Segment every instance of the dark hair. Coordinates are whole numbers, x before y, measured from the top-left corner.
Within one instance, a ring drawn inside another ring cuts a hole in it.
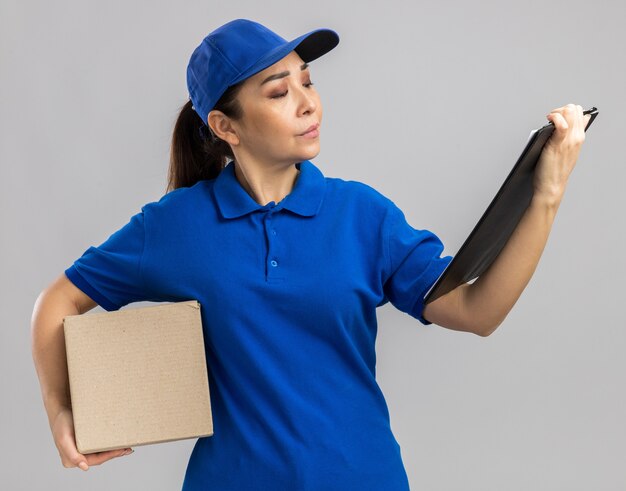
[[[189,187],[201,180],[215,178],[227,164],[229,160],[235,160],[230,144],[216,136],[213,136],[209,128],[192,107],[193,103],[190,99],[182,106],[174,127],[170,150],[170,158],[166,193],[181,187]],[[222,112],[229,117],[235,120],[242,119],[243,111],[237,96],[245,80],[227,88],[213,108]]]

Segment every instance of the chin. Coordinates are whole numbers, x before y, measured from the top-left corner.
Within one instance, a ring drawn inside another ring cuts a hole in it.
[[[302,155],[306,155],[305,159],[310,159],[319,154],[320,152],[320,146],[319,141],[315,141],[317,142],[312,142],[302,150],[299,153]]]
[[[308,152],[301,154],[301,157],[299,161],[306,160],[311,160],[316,157],[319,153],[319,148],[315,151]]]

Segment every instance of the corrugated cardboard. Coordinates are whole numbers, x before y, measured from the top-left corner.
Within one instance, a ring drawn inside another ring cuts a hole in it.
[[[74,425],[77,447],[80,453],[87,453],[213,435],[213,427],[199,301],[191,300],[182,302],[108,312],[66,316],[63,320]]]

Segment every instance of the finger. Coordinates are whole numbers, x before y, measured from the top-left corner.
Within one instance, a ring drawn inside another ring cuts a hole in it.
[[[564,117],[561,113],[550,113],[547,117],[554,125],[555,129],[549,140],[550,145],[558,145],[563,142],[567,135],[569,125]]]
[[[573,130],[575,133],[575,135],[579,135],[583,133],[584,132],[583,125],[583,116],[584,118],[583,111],[584,111],[581,105],[576,105],[575,108],[575,116],[574,120],[575,122]]]
[[[125,455],[127,448],[121,448],[123,449],[118,449],[88,454],[85,454],[89,465],[99,465],[111,459]]]
[[[577,124],[576,120],[578,116],[578,106],[570,103],[565,106],[564,110],[560,113],[566,121],[568,125],[568,129],[573,132],[577,130]],[[581,109],[581,115],[582,113],[582,107]]]
[[[554,115],[563,114],[564,110],[564,108],[555,108],[546,115],[547,119],[548,119],[551,121],[552,121],[551,116]]]
[[[124,452],[120,449],[112,451],[96,452],[90,454],[86,454],[86,457],[90,466],[95,465],[100,465],[105,462],[115,457],[121,456]]]
[[[561,114],[567,123],[566,137],[571,137],[572,134],[575,134],[576,130],[576,120],[577,116],[576,112],[577,110],[575,104],[568,104],[565,109]]]
[[[584,115],[584,108],[580,105],[576,105],[575,116],[574,120],[575,122],[574,126],[572,130],[572,138],[577,142],[583,142],[585,138],[586,123],[588,120],[588,115]]]
[[[559,112],[552,112],[546,116],[548,120],[552,122],[555,127],[555,131],[562,132],[566,131],[569,127],[568,123],[563,115]]]
[[[553,109],[549,114],[555,113],[556,114],[562,114],[565,118],[567,114],[572,111],[577,107],[573,104],[572,103]]]
[[[561,113],[565,110],[566,106],[562,106],[557,108],[556,108],[550,111],[550,113]]]
[[[89,466],[86,456],[82,454],[77,451],[72,452],[74,453],[66,453],[68,456],[70,461],[74,466],[78,467],[84,471],[87,471]]]
[[[73,438],[69,434],[59,439],[60,451],[65,458],[62,464],[67,467],[73,466],[78,467],[85,471],[88,470],[88,464],[86,456],[78,452]]]
[[[99,465],[111,459],[125,455],[129,450],[128,448],[124,448],[120,449],[116,449],[107,451],[99,452],[92,454],[94,461],[94,465]],[[87,455],[88,459],[91,456]]]

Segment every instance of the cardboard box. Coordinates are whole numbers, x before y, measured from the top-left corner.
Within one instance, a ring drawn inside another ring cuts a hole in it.
[[[66,316],[63,320],[76,443],[79,452],[88,453],[213,435],[213,428],[205,352],[199,301],[186,301],[147,307],[99,313]]]

